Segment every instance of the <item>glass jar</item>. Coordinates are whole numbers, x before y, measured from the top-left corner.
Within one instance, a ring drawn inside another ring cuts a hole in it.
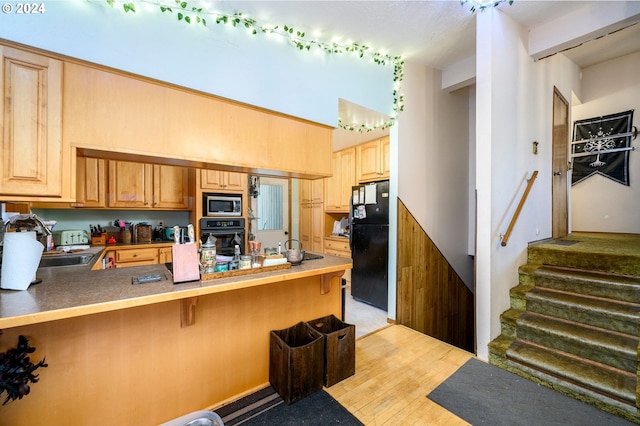
[[[215,272],[216,256],[216,251],[215,238],[211,234],[203,245],[202,244],[201,250],[200,261],[202,273],[211,273]]]
[[[251,268],[251,264],[252,256],[248,255],[242,255],[241,257],[240,255],[239,268],[240,269],[249,269]]]

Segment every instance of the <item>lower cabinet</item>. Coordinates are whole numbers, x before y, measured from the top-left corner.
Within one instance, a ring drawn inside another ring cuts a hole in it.
[[[108,248],[105,252],[103,256],[107,263],[112,262],[115,267],[119,268],[164,263],[170,263],[172,260],[172,251],[171,246],[156,247],[142,246],[136,245],[123,247],[113,248]],[[101,264],[96,264],[94,269],[101,269]]]
[[[346,258],[351,258],[351,252],[349,244],[349,240],[343,237],[336,237],[330,236],[324,238],[324,253],[330,255]],[[345,271],[343,277],[347,282],[347,288],[350,289],[351,275],[351,269]]]

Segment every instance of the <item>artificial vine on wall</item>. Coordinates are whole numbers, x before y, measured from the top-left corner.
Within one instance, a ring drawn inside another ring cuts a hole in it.
[[[251,35],[264,34],[277,34],[288,39],[291,45],[301,51],[309,51],[315,48],[323,50],[326,54],[354,54],[364,59],[369,59],[377,65],[393,65],[393,100],[392,115],[389,121],[378,125],[361,124],[357,125],[343,123],[339,120],[339,127],[346,130],[363,133],[378,129],[385,129],[390,127],[394,124],[399,112],[404,111],[404,99],[400,92],[401,83],[403,79],[404,62],[400,56],[392,56],[373,51],[370,47],[357,43],[344,44],[307,39],[304,31],[299,30],[289,25],[277,26],[266,26],[260,25],[253,19],[239,12],[228,14],[207,11],[200,7],[191,6],[188,1],[180,0],[174,0],[174,6],[170,6],[171,3],[163,3],[153,0],[146,0],[145,2],[159,7],[160,11],[164,14],[175,16],[178,21],[188,24],[207,26],[207,17],[211,16],[216,24],[224,24],[247,29]],[[136,6],[134,2],[123,2],[122,7],[125,12],[136,12]],[[116,4],[116,0],[106,0],[107,4],[113,8]]]

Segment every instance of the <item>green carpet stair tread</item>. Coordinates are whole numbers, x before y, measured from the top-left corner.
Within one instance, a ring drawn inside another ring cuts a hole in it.
[[[524,312],[524,310],[510,309],[501,314],[501,330],[503,335],[511,337],[515,337],[516,335],[517,320]]]
[[[572,269],[566,268],[543,266],[535,270],[535,278],[536,286],[599,297],[621,300],[634,303],[640,303],[640,277],[633,277],[622,275]]]
[[[534,312],[567,320],[575,321],[592,326],[632,335],[638,335],[638,328],[640,316],[640,304],[578,294],[540,287],[536,287],[526,293],[526,305],[528,310]]]
[[[525,310],[526,308],[526,294],[535,287],[532,285],[524,285],[520,284],[510,289],[510,305],[512,309]]]
[[[637,375],[632,373],[613,368],[606,365],[576,357],[569,354],[521,341],[516,341],[509,348],[506,353],[507,360],[522,365],[551,376],[557,377],[606,397],[610,396],[623,403],[635,406],[636,397]]]
[[[543,346],[572,354],[590,360],[634,373],[637,372],[638,364],[637,355],[639,338],[621,333],[616,333],[601,329],[530,312],[526,312],[517,319],[517,335],[518,339],[526,340]]]
[[[555,265],[579,269],[615,273],[625,275],[640,276],[640,234],[610,234],[588,233],[574,233],[566,237],[533,244],[528,247],[528,263],[535,264]]]

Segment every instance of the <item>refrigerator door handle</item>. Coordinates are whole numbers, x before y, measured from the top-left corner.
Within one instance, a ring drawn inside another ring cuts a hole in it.
[[[352,241],[353,235],[353,196],[350,197],[349,219],[349,247],[352,252],[353,252],[353,245]]]

